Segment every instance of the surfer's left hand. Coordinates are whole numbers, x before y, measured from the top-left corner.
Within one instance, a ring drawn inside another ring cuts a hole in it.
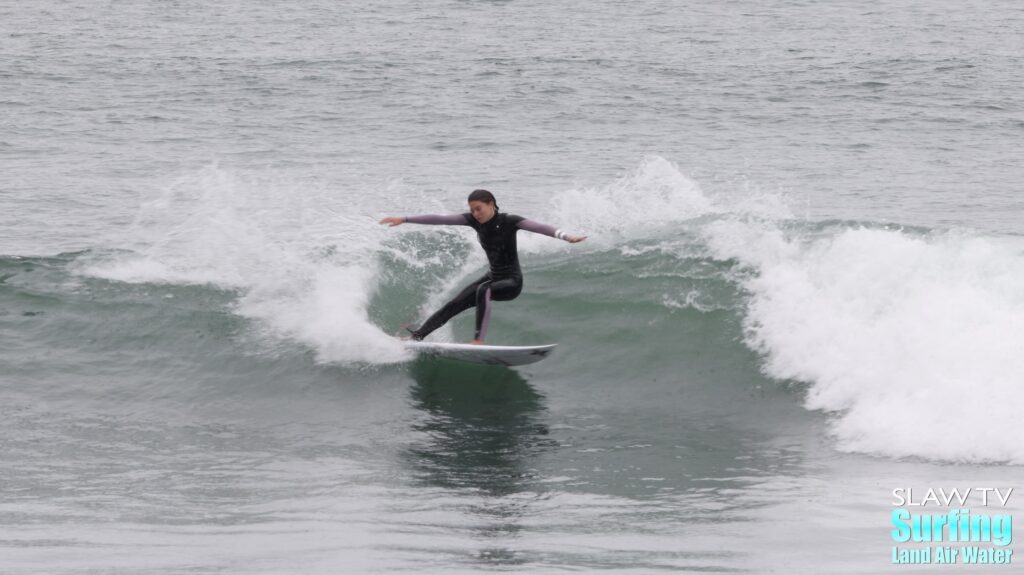
[[[577,243],[587,239],[587,236],[567,236],[566,239],[569,243]]]

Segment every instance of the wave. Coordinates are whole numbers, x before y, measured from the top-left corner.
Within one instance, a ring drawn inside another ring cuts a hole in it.
[[[680,328],[685,341],[669,338],[673,323],[697,326],[696,317],[717,322],[747,348],[735,361],[759,360],[761,373],[785,386],[798,381],[806,409],[826,411],[837,448],[845,451],[952,461],[1024,462],[1024,449],[1015,439],[1024,429],[1018,416],[1024,409],[1020,372],[1024,373],[1024,252],[1018,238],[860,222],[814,222],[793,217],[782,196],[744,191],[728,196],[707,193],[670,162],[653,156],[625,176],[602,187],[564,190],[533,217],[591,235],[587,242],[572,246],[540,236],[520,234],[527,288],[512,320],[503,313],[505,334],[518,337],[546,333],[557,341],[560,329],[583,330],[593,342],[572,359],[593,364],[623,361],[622,345],[672,358],[680,349],[716,345]],[[252,338],[307,347],[321,364],[385,365],[409,359],[390,334],[403,322],[424,317],[486,264],[468,230],[408,225],[389,230],[375,221],[393,210],[383,203],[348,208],[326,190],[296,190],[283,182],[253,181],[214,167],[168,186],[163,193],[144,202],[135,225],[116,248],[75,255],[67,266],[77,275],[126,284],[204,285],[236,293],[230,311],[260,327]],[[404,197],[404,213],[452,211],[435,198],[400,186],[388,194]],[[646,326],[633,325],[621,312],[639,313],[658,310],[669,331],[645,338]],[[463,318],[437,333],[439,338],[453,338]],[[556,315],[575,326],[551,323]]]

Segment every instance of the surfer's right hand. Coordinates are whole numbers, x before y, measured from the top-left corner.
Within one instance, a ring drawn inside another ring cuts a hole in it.
[[[381,224],[387,224],[392,227],[400,225],[404,223],[404,219],[400,217],[385,217],[378,222]]]

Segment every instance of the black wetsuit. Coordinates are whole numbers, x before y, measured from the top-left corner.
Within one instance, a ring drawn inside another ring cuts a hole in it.
[[[475,339],[483,341],[489,321],[490,300],[505,301],[515,299],[522,291],[523,279],[518,258],[516,234],[520,228],[562,239],[567,237],[553,227],[510,214],[498,213],[481,225],[469,212],[459,215],[429,216],[416,216],[404,218],[411,223],[465,225],[473,227],[489,261],[489,271],[483,276],[464,288],[461,292],[431,316],[416,330],[412,330],[412,337],[417,340],[422,339],[443,325],[454,316],[471,307],[477,307]]]

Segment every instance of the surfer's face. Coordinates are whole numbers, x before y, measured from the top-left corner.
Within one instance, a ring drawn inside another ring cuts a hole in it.
[[[472,215],[480,224],[485,223],[491,219],[494,215],[496,210],[495,204],[493,203],[478,201],[471,201],[468,203]]]

